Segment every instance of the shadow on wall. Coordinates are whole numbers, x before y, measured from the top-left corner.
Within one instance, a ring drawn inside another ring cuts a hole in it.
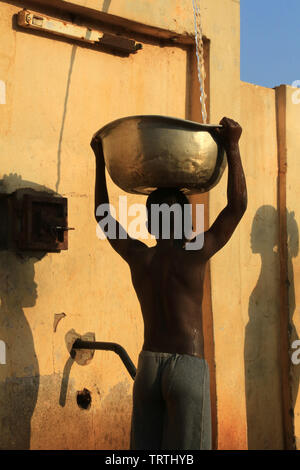
[[[245,369],[245,381],[248,439],[248,446],[249,450],[260,449],[283,449],[282,401],[280,383],[280,365],[279,350],[280,338],[279,281],[278,229],[278,212],[273,206],[264,205],[258,209],[253,220],[251,235],[251,246],[252,252],[261,256],[261,271],[256,285],[249,299],[249,320],[246,326],[244,351]],[[298,229],[293,215],[287,212],[289,245],[288,260],[291,283],[290,287],[291,299],[294,292],[292,258],[298,250]],[[293,386],[293,394],[297,397],[299,381],[299,373],[294,375]],[[297,340],[297,333],[290,317],[291,341]],[[292,318],[295,308],[295,304],[292,310]]]
[[[102,11],[106,13],[107,13],[110,7],[111,1],[113,0],[103,0]]]
[[[70,329],[65,336],[65,341],[67,349],[70,354],[70,356],[67,360],[64,367],[59,399],[59,406],[64,407],[66,403],[68,388],[70,374],[73,363],[75,362],[79,365],[84,366],[88,365],[94,357],[95,350],[72,350],[73,345],[76,340],[79,339],[83,341],[90,341],[94,342],[96,340],[95,333],[91,332],[86,333],[82,336],[73,329]]]
[[[287,213],[288,248],[288,266],[289,288],[289,309],[290,315],[289,322],[289,326],[290,346],[295,341],[299,339],[296,328],[293,322],[293,317],[296,312],[295,290],[294,281],[294,276],[292,258],[297,258],[299,251],[299,235],[298,226],[296,221],[294,212]],[[291,363],[292,406],[294,410],[298,394],[300,374],[300,364],[295,364]],[[293,348],[290,352],[290,357],[295,350]]]
[[[36,404],[39,386],[39,366],[34,346],[34,341],[31,328],[23,309],[33,307],[38,299],[37,285],[34,281],[35,271],[34,265],[44,257],[45,253],[26,254],[7,251],[0,251],[0,339],[6,343],[6,364],[0,366],[0,449],[30,449],[31,418]],[[9,175],[0,180],[0,192],[9,193],[19,188],[28,188],[50,192],[48,188],[23,180],[19,175]]]

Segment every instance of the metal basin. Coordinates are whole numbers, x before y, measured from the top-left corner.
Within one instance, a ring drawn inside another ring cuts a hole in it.
[[[216,142],[211,133],[214,128],[222,126],[200,124],[195,122],[175,118],[155,115],[125,117],[112,122],[106,125],[93,136],[103,148],[104,157],[107,169],[114,183],[126,192],[142,194],[149,194],[155,189],[161,187],[175,187],[181,189],[186,194],[192,194],[206,192],[215,186],[221,178],[227,163],[225,153],[222,147]]]

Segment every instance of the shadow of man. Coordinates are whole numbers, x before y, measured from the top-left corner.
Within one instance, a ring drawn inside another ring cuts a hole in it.
[[[296,309],[294,277],[292,258],[297,258],[299,251],[299,231],[294,212],[287,212],[287,223],[288,245],[288,268],[289,290],[289,294],[288,298],[289,302],[289,328],[290,348],[294,342],[299,340],[298,334],[295,326],[293,322],[293,317],[295,313]],[[291,381],[292,403],[293,411],[296,404],[298,394],[300,375],[300,364],[298,363],[294,364],[291,360]],[[292,347],[289,354],[291,358],[294,350],[294,349]]]
[[[251,248],[253,253],[261,254],[261,268],[258,280],[249,300],[249,320],[246,326],[244,351],[246,404],[248,433],[248,449],[283,449],[283,444],[282,406],[280,376],[280,336],[279,285],[280,281],[279,272],[279,257],[277,253],[278,241],[278,217],[277,210],[272,206],[265,205],[258,209],[253,220],[251,235]],[[289,265],[292,270],[291,253],[289,250]]]
[[[18,253],[11,250],[5,249],[0,252],[0,339],[5,343],[6,351],[6,363],[0,365],[0,449],[30,449],[31,419],[36,405],[40,380],[39,375],[39,365],[35,350],[33,336],[28,318],[29,314],[24,309],[34,307],[38,298],[37,285],[34,280],[35,274],[34,264],[44,258],[45,252]],[[48,188],[31,182],[25,181],[18,175],[11,174],[0,180],[0,193],[11,193],[17,189],[21,189],[25,192],[35,190],[53,194]]]
[[[0,254],[0,296],[1,300],[0,315],[0,337],[5,343],[7,350],[6,365],[1,365],[0,400],[0,421],[1,425],[0,444],[0,449],[30,449],[30,422],[36,404],[39,385],[39,368],[34,346],[33,336],[23,308],[35,306],[37,296],[37,285],[34,281],[34,264],[38,259],[23,259],[15,253],[5,252]]]

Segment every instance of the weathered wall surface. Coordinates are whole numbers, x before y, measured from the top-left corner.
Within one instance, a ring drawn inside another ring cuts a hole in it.
[[[1,107],[1,189],[10,192],[21,186],[45,187],[69,198],[69,225],[76,228],[69,236],[69,251],[47,255],[42,259],[22,260],[9,253],[1,253],[1,326],[0,337],[7,345],[7,365],[1,365],[0,414],[2,448],[116,448],[128,448],[132,381],[117,355],[112,352],[97,352],[88,366],[67,363],[69,356],[65,342],[65,335],[73,329],[80,334],[92,332],[98,341],[113,341],[124,346],[135,363],[143,340],[142,320],[139,306],[131,285],[129,268],[105,242],[96,239],[96,224],[93,218],[93,198],[95,171],[94,156],[89,146],[92,134],[106,123],[120,117],[132,114],[158,114],[185,117],[186,50],[178,48],[167,48],[145,44],[142,52],[127,59],[76,46],[63,41],[34,35],[12,29],[12,17],[20,8],[8,5],[1,5],[1,78],[7,85],[6,105]],[[90,410],[79,409],[76,403],[76,393],[85,387],[92,392],[92,405]],[[120,191],[110,182],[111,201],[117,208]],[[53,333],[54,314],[62,312],[66,314]],[[129,196],[129,202],[144,202],[144,197]]]
[[[158,114],[188,118],[187,52],[185,47],[160,46],[154,41],[145,41],[143,50],[128,58],[122,58],[80,46],[67,40],[27,33],[15,27],[12,18],[27,2],[2,3],[0,21],[0,79],[6,83],[6,105],[0,105],[1,168],[0,175],[1,192],[11,192],[21,186],[56,191],[69,200],[69,225],[77,229],[69,234],[69,251],[37,258],[21,258],[6,252],[0,252],[0,339],[7,344],[7,365],[0,365],[0,398],[1,448],[66,449],[127,449],[129,444],[132,380],[116,355],[111,352],[96,352],[90,364],[83,366],[69,359],[65,338],[73,334],[93,333],[97,340],[117,342],[124,346],[135,363],[143,342],[143,328],[140,309],[131,285],[128,266],[111,250],[107,242],[96,239],[96,225],[93,219],[94,158],[89,146],[90,137],[101,126],[114,119],[133,114]],[[280,334],[277,187],[277,143],[275,91],[240,82],[239,17],[239,2],[234,0],[202,0],[203,32],[210,41],[210,120],[213,124],[226,115],[240,122],[244,130],[241,142],[241,151],[247,181],[249,202],[248,209],[231,241],[211,262],[212,308],[213,312],[217,394],[218,440],[220,449],[280,449],[284,447],[279,357],[279,338]],[[119,23],[136,31],[159,36],[182,35],[183,42],[190,42],[195,29],[190,0],[139,1],[111,0],[65,0],[45,1],[35,0],[36,5],[51,5],[67,12],[83,13],[91,19]],[[293,328],[292,337],[297,339],[297,280],[299,276],[298,255],[297,172],[299,105],[291,104],[292,89],[287,89],[286,117],[288,160],[287,198],[289,245],[290,314]],[[227,174],[209,195],[211,223],[226,203]],[[295,405],[295,432],[299,436],[298,370],[296,366],[293,370],[293,398]],[[84,388],[91,390],[92,404],[90,410],[81,410],[76,404],[76,393]],[[110,200],[117,208],[119,195],[124,194],[109,181]],[[54,315],[63,311],[66,315],[53,332]],[[129,202],[145,202],[143,197],[129,196]],[[195,107],[191,115],[196,120]]]
[[[218,253],[211,261],[212,308],[214,319],[214,330],[216,373],[218,418],[218,449],[247,449],[247,432],[245,402],[245,388],[243,374],[242,340],[241,336],[239,299],[236,293],[240,282],[239,265],[239,240],[235,237],[226,253]],[[240,44],[239,39],[240,29],[239,4],[235,2],[217,2],[214,9],[214,15],[210,15],[208,22],[208,30],[212,32],[214,38],[211,42],[210,54],[211,58],[210,103],[210,122],[217,124],[224,115],[240,121]],[[211,224],[226,204],[227,172],[223,177],[219,185],[210,192],[209,197],[210,209],[209,216]],[[238,401],[234,398],[237,394],[241,397]],[[213,25],[213,21],[218,21],[218,25]]]

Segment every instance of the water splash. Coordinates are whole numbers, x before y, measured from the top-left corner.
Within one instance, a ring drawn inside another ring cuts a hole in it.
[[[194,17],[195,29],[195,37],[196,49],[198,72],[198,77],[200,88],[200,100],[202,116],[203,123],[207,124],[206,96],[205,89],[205,82],[206,74],[205,70],[204,53],[204,46],[203,41],[202,26],[200,10],[200,6],[197,2],[197,0],[192,0],[193,4]]]

